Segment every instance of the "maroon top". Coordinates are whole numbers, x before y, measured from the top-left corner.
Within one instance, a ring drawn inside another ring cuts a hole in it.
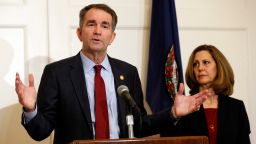
[[[217,136],[217,108],[206,108],[205,111],[206,118],[207,122],[209,137],[209,144],[216,144]]]

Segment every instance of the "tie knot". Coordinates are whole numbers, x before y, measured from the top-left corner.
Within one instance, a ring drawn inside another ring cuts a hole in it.
[[[94,66],[95,72],[96,73],[100,73],[101,71],[102,65],[96,65]]]

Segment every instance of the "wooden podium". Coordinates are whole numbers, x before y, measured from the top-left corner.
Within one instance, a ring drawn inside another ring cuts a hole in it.
[[[95,140],[76,140],[70,143],[71,144],[208,144],[208,138],[205,136],[182,136],[180,137],[170,137],[152,138],[141,138],[125,139],[121,139]]]

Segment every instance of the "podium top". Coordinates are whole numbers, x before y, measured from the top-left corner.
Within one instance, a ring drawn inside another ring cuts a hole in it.
[[[124,139],[118,139],[92,140],[76,140],[70,143],[71,144],[208,144],[208,137],[204,136],[181,136],[179,137],[170,137],[152,138],[142,138]]]

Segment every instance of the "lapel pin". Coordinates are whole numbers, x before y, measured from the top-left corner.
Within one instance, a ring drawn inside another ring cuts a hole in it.
[[[120,80],[124,80],[124,76],[122,75],[120,75]]]

